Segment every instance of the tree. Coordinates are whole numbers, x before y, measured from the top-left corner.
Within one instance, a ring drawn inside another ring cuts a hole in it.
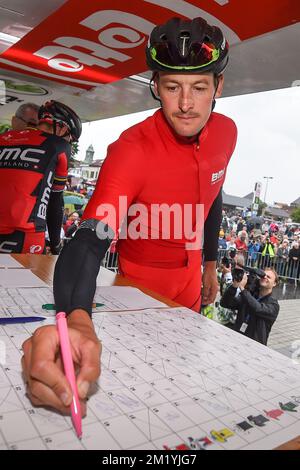
[[[291,217],[293,222],[300,223],[300,207],[296,208],[291,214]]]
[[[72,168],[76,167],[76,161],[77,163],[76,156],[78,154],[79,150],[78,142],[72,142],[71,145],[71,155],[69,163],[69,168]]]
[[[264,214],[265,212],[266,207],[267,209],[267,204],[265,203],[260,199],[259,200],[259,204],[258,202],[259,208],[258,206],[258,211],[257,215],[260,216]]]
[[[10,129],[10,125],[8,124],[0,124],[0,134],[1,134],[5,132]]]
[[[79,148],[78,142],[72,142],[71,146],[72,148],[71,152],[71,156],[72,156],[74,160],[76,158],[74,157],[78,154]]]

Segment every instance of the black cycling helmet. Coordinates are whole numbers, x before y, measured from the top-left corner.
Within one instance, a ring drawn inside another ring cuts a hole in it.
[[[211,26],[202,18],[199,17],[192,20],[185,20],[178,18],[173,18],[169,20],[163,25],[159,25],[154,28],[149,38],[148,44],[146,48],[146,58],[149,68],[155,72],[164,71],[183,73],[211,72],[217,75],[221,74],[225,68],[228,62],[228,52],[229,46],[221,30],[216,26]]]
[[[81,121],[77,114],[70,108],[66,105],[60,102],[53,100],[51,100],[42,105],[39,110],[38,116],[40,121],[53,122],[55,131],[56,124],[63,124],[67,126],[73,141],[78,141],[82,131],[82,126]]]

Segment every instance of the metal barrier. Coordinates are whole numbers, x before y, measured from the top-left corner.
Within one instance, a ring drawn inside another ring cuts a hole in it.
[[[108,249],[102,262],[102,266],[116,273],[118,273],[118,254],[116,251],[112,251],[109,249]]]
[[[115,250],[113,245],[111,245],[111,246],[107,251],[103,260],[102,261],[101,265],[106,268],[116,273],[118,273],[118,254]],[[63,245],[65,245],[72,239],[70,238],[64,237],[63,241]]]
[[[261,252],[250,253],[245,251],[237,252],[237,254],[243,255],[246,265],[263,269],[269,267],[273,267],[276,271],[279,277],[283,279],[289,279],[294,280],[296,284],[300,279],[300,264],[299,260],[295,261],[290,259],[284,259],[275,255],[273,257],[267,254],[263,256]],[[118,273],[118,254],[115,250],[113,244],[107,251],[101,265],[114,272]],[[223,256],[229,256],[229,250],[219,249],[218,252],[218,262],[220,262]],[[64,240],[64,244],[70,240],[66,238]]]
[[[251,253],[244,251],[238,252],[237,250],[237,254],[243,255],[246,265],[263,269],[270,267],[274,268],[280,278],[285,279],[289,279],[294,280],[296,284],[300,279],[300,264],[299,260],[285,259],[276,255],[272,256],[268,254],[264,255],[261,252]],[[229,256],[229,250],[218,249],[218,262],[220,262],[223,256]]]

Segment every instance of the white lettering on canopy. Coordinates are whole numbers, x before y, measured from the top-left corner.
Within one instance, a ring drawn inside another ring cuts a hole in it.
[[[108,68],[113,66],[113,63],[102,59],[112,59],[116,61],[124,62],[133,58],[113,49],[129,49],[141,45],[156,25],[136,15],[116,10],[105,10],[95,12],[80,22],[80,24],[95,31],[103,29],[98,36],[99,43],[76,37],[69,36],[56,38],[53,42],[59,45],[44,46],[33,54],[48,60],[48,65],[53,68],[65,72],[79,72],[83,69],[83,65],[93,66],[95,65],[101,68]],[[125,25],[130,27],[120,27],[104,28],[113,23],[117,23]],[[60,54],[70,56],[78,60],[79,62],[62,57],[56,57]],[[74,47],[80,47],[91,51],[91,53],[87,53],[74,49]],[[119,39],[124,37],[125,41]],[[144,34],[142,36],[138,31]]]

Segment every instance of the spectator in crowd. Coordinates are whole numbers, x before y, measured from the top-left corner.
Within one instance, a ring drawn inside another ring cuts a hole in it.
[[[225,210],[223,210],[222,213],[222,221],[221,226],[224,232],[226,233],[229,229],[229,219],[227,215]]]
[[[289,250],[289,245],[288,240],[283,240],[283,241],[278,248],[277,253],[277,262],[276,269],[279,276],[283,275],[287,275],[287,271]]]
[[[289,269],[288,269],[290,278],[291,277],[297,279],[299,278],[300,264],[300,249],[298,241],[294,241],[288,255],[289,257]]]
[[[74,236],[80,224],[80,218],[78,213],[76,212],[71,215],[71,216],[68,220],[66,225],[65,232],[65,236],[66,238],[70,238]]]
[[[247,233],[246,233],[243,231],[241,231],[240,234],[236,240],[236,247],[239,252],[245,253],[247,250],[247,242],[246,244]]]
[[[22,131],[28,128],[37,128],[39,121],[38,115],[40,106],[34,103],[24,103],[17,108],[15,114],[12,118],[11,123],[12,130]]]
[[[244,222],[242,218],[243,217],[239,217],[238,221],[237,222],[237,227],[236,229],[237,233],[238,233],[243,230]]]
[[[232,275],[231,270],[232,272],[232,266],[233,262],[231,257],[224,256],[222,258],[218,268],[219,273],[221,274],[220,279],[220,293],[222,296],[224,292],[226,287],[232,283]]]
[[[227,287],[232,284],[232,268],[234,264],[232,257],[223,257],[221,261],[218,269],[220,276],[219,275],[220,290],[220,294],[222,297]],[[215,305],[217,309],[217,313],[216,313],[218,321],[222,324],[227,326],[231,326],[235,323],[236,319],[236,311],[232,309],[225,308],[220,305],[220,302],[216,302]]]
[[[292,228],[291,226],[287,228],[286,234],[289,239],[293,237],[294,232],[293,230],[293,226]]]
[[[279,313],[279,306],[278,302],[272,295],[273,288],[278,284],[278,277],[276,271],[270,267],[265,269],[266,276],[259,280],[259,289],[258,293],[251,293],[245,288],[249,279],[245,273],[241,282],[233,281],[232,285],[227,288],[221,299],[220,303],[222,307],[237,310],[237,318],[232,328],[238,332],[267,346],[268,338],[272,327]]]
[[[94,190],[94,188],[90,188],[88,191],[86,196],[90,199],[92,197]]]
[[[236,237],[234,236],[232,237],[231,237],[227,243],[227,250],[233,249],[237,249],[236,242]]]
[[[269,225],[268,221],[265,221],[262,226],[262,230],[261,228],[263,234],[265,234],[267,232],[269,236],[269,232],[270,224]]]
[[[273,231],[270,237],[270,240],[273,245],[273,246],[277,246],[279,244],[278,231]]]
[[[237,223],[235,219],[232,219],[231,224],[232,229],[236,234],[237,230]]]
[[[253,234],[254,238],[259,237],[261,237],[262,234],[261,229],[260,229],[258,224],[256,224],[253,230]]]
[[[229,233],[226,234],[226,241],[230,241],[233,237],[235,240],[236,236],[236,233],[232,228]]]
[[[250,239],[248,246],[248,254],[250,261],[250,265],[253,266],[254,266],[257,260],[261,245],[260,242],[260,237],[255,237],[257,238],[252,237],[254,238]]]
[[[238,236],[239,238],[243,237],[245,238],[245,242],[248,246],[249,238],[247,230],[247,226],[245,225],[244,224],[242,230],[238,232]]]
[[[70,215],[70,209],[67,207],[65,207],[64,210],[63,218],[63,222],[62,223],[64,227]]]
[[[64,226],[65,234],[71,226],[75,224],[78,226],[79,224],[79,216],[78,212],[74,212],[70,214]]]
[[[287,226],[285,224],[281,224],[280,226],[279,224],[279,232],[282,236],[286,233],[287,229]]]
[[[218,248],[221,249],[225,250],[227,249],[227,245],[225,237],[225,234],[223,230],[220,230],[219,235],[218,244]]]
[[[262,244],[260,250],[262,254],[262,268],[263,268],[271,266],[273,258],[274,258],[275,254],[274,246],[271,242],[269,236],[267,236],[265,240]]]
[[[298,232],[296,232],[298,233],[294,232],[293,237],[293,242],[299,243],[299,237]]]
[[[274,233],[274,232],[278,232],[279,228],[277,224],[274,221],[273,219],[270,225],[270,228],[269,229],[270,235]]]

